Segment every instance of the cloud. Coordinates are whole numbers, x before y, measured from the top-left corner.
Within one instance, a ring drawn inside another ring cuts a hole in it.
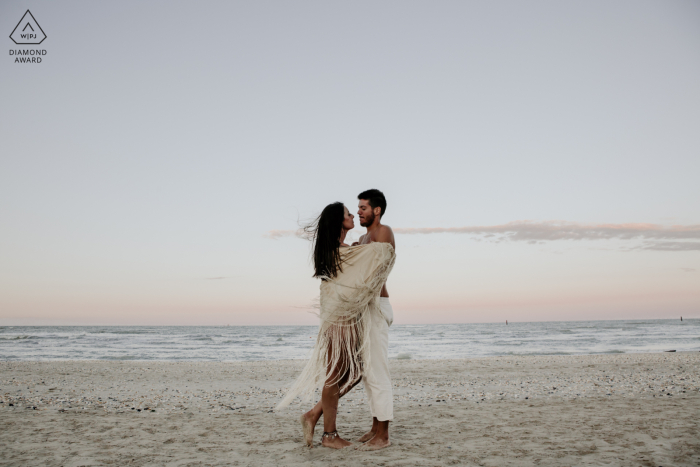
[[[700,242],[688,242],[678,241],[676,242],[650,242],[643,245],[639,249],[647,250],[670,251],[700,251]]]
[[[297,230],[269,230],[266,234],[262,235],[267,238],[275,240],[280,238],[287,237],[293,237],[304,238],[303,232],[302,228]]]
[[[666,251],[700,251],[700,241],[688,241],[692,240],[700,240],[700,225],[680,225],[664,226],[656,224],[640,223],[608,224],[587,224],[565,221],[539,221],[521,220],[498,225],[453,227],[394,228],[395,234],[404,235],[457,234],[472,236],[474,240],[501,241],[521,241],[533,244],[561,240],[642,240],[646,242],[634,249]],[[274,239],[293,236],[304,238],[301,230],[273,230],[264,235],[268,238]]]
[[[565,240],[637,239],[700,239],[700,225],[693,225],[687,226],[677,225],[666,227],[655,224],[634,223],[620,224],[585,224],[563,221],[532,221],[524,220],[510,222],[505,224],[489,226],[478,226],[443,228],[395,228],[394,232],[400,234],[428,234],[443,233],[466,234],[494,240],[505,240],[536,242],[542,241]]]

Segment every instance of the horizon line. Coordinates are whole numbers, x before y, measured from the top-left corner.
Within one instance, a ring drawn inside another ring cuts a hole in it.
[[[270,327],[293,326],[316,327],[318,324],[280,324],[276,325],[264,324],[239,324],[199,325],[193,324],[189,325],[175,324],[171,325],[165,324],[52,324],[33,325],[31,324],[20,324],[6,325],[0,324],[0,328],[25,327],[214,327],[218,328],[223,327]],[[604,321],[608,322],[617,321],[657,321],[661,320],[672,321],[680,321],[695,320],[700,320],[700,317],[683,317],[679,316],[678,318],[646,318],[612,319],[576,320],[554,320],[514,321],[508,320],[508,325],[518,323],[522,324],[539,323],[589,322],[593,322]],[[415,323],[395,324],[392,326],[415,326],[438,325],[490,324],[501,324],[506,325],[505,321],[481,322],[461,322],[439,323]]]

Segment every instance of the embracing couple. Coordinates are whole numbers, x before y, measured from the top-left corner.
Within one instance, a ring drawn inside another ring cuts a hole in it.
[[[362,379],[373,419],[371,430],[358,439],[358,449],[374,450],[389,447],[389,423],[393,417],[393,400],[388,358],[388,329],[394,319],[385,283],[395,261],[395,246],[393,233],[390,227],[382,224],[381,219],[386,210],[386,200],[381,190],[371,189],[359,194],[358,215],[360,224],[368,230],[359,240],[351,245],[344,243],[347,232],[354,228],[354,216],[340,201],[326,206],[318,218],[304,229],[313,242],[314,277],[321,279],[320,294],[320,329],[311,358],[298,378],[277,408],[285,407],[298,395],[310,400],[317,388],[322,388],[321,400],[300,418],[306,444],[312,448],[315,426],[323,414],[324,431],[321,441],[323,446],[339,449],[354,445],[337,434],[336,419],[339,399],[345,395]]]

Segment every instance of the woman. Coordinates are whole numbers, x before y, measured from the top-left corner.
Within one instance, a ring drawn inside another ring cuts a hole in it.
[[[395,256],[393,248],[389,243],[371,243],[366,245],[350,246],[344,243],[347,232],[354,227],[354,217],[342,203],[337,202],[326,206],[319,217],[309,226],[304,229],[313,242],[315,277],[322,279],[320,290],[320,327],[316,343],[310,360],[288,393],[276,408],[287,406],[296,396],[302,395],[306,401],[312,397],[316,389],[322,386],[321,401],[312,409],[301,417],[305,440],[308,446],[312,446],[314,428],[322,413],[324,417],[324,432],[321,445],[338,449],[352,445],[337,434],[336,423],[338,400],[360,381],[363,372],[368,371],[369,359],[369,328],[372,317],[381,314],[378,301],[381,289],[393,267]]]

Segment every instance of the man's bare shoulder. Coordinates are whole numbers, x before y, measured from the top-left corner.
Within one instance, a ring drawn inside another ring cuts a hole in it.
[[[393,231],[391,227],[387,225],[381,224],[383,225],[380,225],[377,231],[378,234],[383,235],[392,235],[393,237]]]
[[[393,231],[390,226],[386,225],[382,225],[377,229],[375,237],[375,241],[379,242],[383,242],[392,244],[392,246],[395,246],[394,237]]]

